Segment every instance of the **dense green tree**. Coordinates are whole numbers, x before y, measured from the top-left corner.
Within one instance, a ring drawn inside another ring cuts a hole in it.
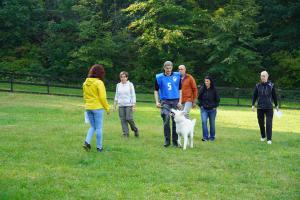
[[[76,76],[76,73],[69,68],[69,64],[72,59],[70,53],[79,46],[77,37],[78,39],[79,30],[77,20],[78,17],[75,12],[71,9],[76,1],[74,0],[68,0],[60,1],[54,0],[56,1],[46,1],[45,7],[46,17],[43,43],[41,44],[43,60],[42,59],[43,66],[47,74],[50,74],[54,80],[58,79],[62,81],[71,79],[79,76]]]
[[[288,1],[284,0],[259,0],[258,2],[261,7],[261,12],[257,19],[260,23],[259,34],[264,37],[269,38],[260,47],[261,54],[263,55],[263,64],[264,68],[271,72],[271,78],[277,81],[280,87],[300,87],[299,80],[300,75],[299,72],[299,67],[297,70],[297,60],[299,60],[300,42],[300,2],[296,0],[292,0]]]
[[[254,20],[259,11],[259,7],[256,5],[254,0],[241,1],[239,0],[233,0],[230,4],[226,4],[223,8],[220,8],[213,13],[211,19],[211,30],[208,35],[207,39],[204,40],[204,44],[211,48],[207,62],[211,63],[211,67],[208,71],[220,79],[224,83],[229,83],[232,85],[245,87],[250,85],[257,80],[256,74],[261,68],[261,55],[256,46],[265,39],[256,36],[258,25],[258,23]]]
[[[144,1],[132,4],[128,8],[124,10],[131,19],[131,23],[128,26],[128,28],[136,38],[136,43],[139,47],[138,52],[138,58],[142,73],[143,71],[153,79],[154,74],[162,70],[162,65],[164,61],[169,60],[173,61],[175,65],[175,70],[178,65],[183,64],[187,66],[189,72],[195,74],[196,79],[202,79],[206,68],[205,60],[208,49],[204,46],[202,41],[208,33],[210,20],[208,12],[200,7],[197,1],[159,1],[154,0],[150,1]]]
[[[90,1],[82,0],[72,7],[73,9],[79,16],[78,22],[79,26],[79,35],[78,42],[80,45],[77,49],[71,52],[72,60],[69,67],[82,74],[86,75],[87,68],[96,63],[101,63],[105,65],[108,71],[107,75],[108,79],[115,79],[119,76],[114,73],[123,68],[134,68],[134,62],[131,55],[135,53],[133,50],[133,41],[128,34],[126,30],[121,26],[123,19],[119,17],[122,16],[121,8],[125,4],[112,3],[108,3],[111,1]]]
[[[74,0],[1,0],[0,4],[0,71],[6,70],[11,71],[44,74],[51,76],[53,80],[80,82],[86,75],[89,67],[96,63],[105,63],[108,81],[117,82],[119,72],[126,69],[130,74],[130,79],[136,82],[153,84],[154,74],[160,72],[164,61],[169,60],[173,61],[176,67],[180,64],[185,64],[189,72],[193,74],[199,83],[207,73],[215,77],[219,85],[246,87],[252,86],[258,79],[258,75],[261,70],[266,69],[270,72],[272,81],[282,88],[299,88],[299,60],[300,2],[296,0],[216,0],[212,1],[194,0],[185,1],[181,0]]]
[[[41,36],[44,28],[41,22],[43,19],[43,15],[44,11],[42,2],[38,0],[33,1],[25,0],[5,0],[0,3],[1,8],[0,11],[0,43],[1,47],[0,54],[0,69],[5,69],[9,70],[25,72],[30,71],[34,72],[35,71],[41,69],[40,54],[42,50],[39,45],[42,39]]]

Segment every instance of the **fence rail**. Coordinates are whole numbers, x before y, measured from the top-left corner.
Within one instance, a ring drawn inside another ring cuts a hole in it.
[[[54,80],[52,80],[47,76],[42,76],[26,74],[6,73],[0,72],[0,91],[9,92],[17,92],[26,93],[43,94],[52,95],[67,96],[82,97],[82,89],[81,84],[68,83]],[[225,87],[217,87],[221,97],[221,105],[240,106],[250,106],[253,89],[249,88]],[[278,100],[279,102],[279,106],[285,108],[300,109],[300,90],[291,90],[277,89]],[[137,102],[154,102],[153,91],[153,85],[135,83],[135,87],[137,95]],[[116,83],[110,82],[106,84],[108,99],[113,99]]]

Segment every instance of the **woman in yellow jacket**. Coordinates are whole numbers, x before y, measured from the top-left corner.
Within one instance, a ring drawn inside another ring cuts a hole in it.
[[[100,152],[103,150],[102,141],[103,114],[104,110],[109,114],[109,105],[107,101],[106,95],[106,91],[105,86],[103,82],[105,71],[103,65],[96,64],[91,67],[88,76],[83,84],[83,96],[85,104],[85,107],[90,124],[91,125],[87,133],[85,142],[83,146],[85,150],[89,151],[91,149],[91,145],[90,145],[94,132],[96,132],[96,137],[97,151]]]

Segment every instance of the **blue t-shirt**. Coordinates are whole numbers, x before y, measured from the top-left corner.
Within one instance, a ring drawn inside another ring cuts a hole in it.
[[[179,89],[181,79],[180,74],[179,72],[174,72],[169,76],[167,76],[162,73],[156,75],[156,80],[159,87],[159,96],[161,100],[174,99],[179,99],[180,97],[180,92],[179,94],[180,87]]]

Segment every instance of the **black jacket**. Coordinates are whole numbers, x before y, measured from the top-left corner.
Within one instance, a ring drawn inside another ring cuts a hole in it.
[[[204,107],[206,109],[211,109],[215,108],[219,106],[220,98],[220,97],[216,89],[214,88],[212,88],[206,89],[206,87],[204,86],[200,88],[198,99],[198,103],[199,107]]]
[[[256,84],[253,95],[252,102],[252,106],[254,106],[257,99],[257,108],[260,109],[273,109],[273,107],[272,103],[273,101],[276,107],[277,105],[277,97],[276,92],[274,86],[274,84],[268,81],[269,82],[264,83],[260,83]]]

